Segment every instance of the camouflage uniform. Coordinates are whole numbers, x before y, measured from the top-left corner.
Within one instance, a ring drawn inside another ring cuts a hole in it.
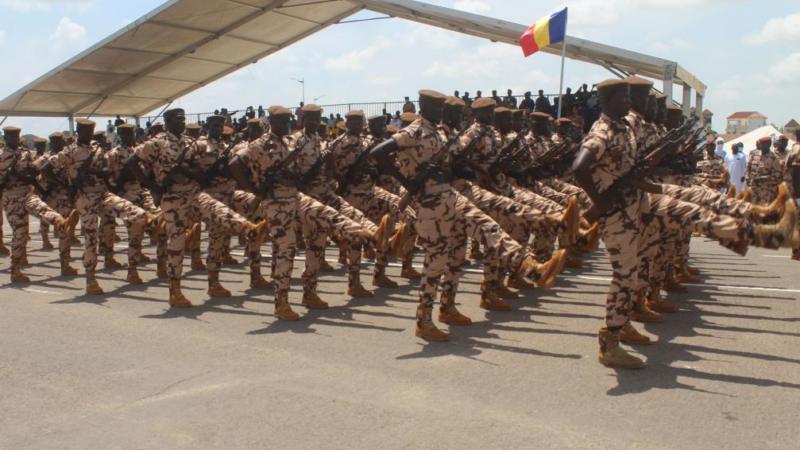
[[[120,144],[107,153],[108,166],[112,173],[112,178],[121,198],[141,208],[152,215],[157,215],[161,213],[161,209],[156,206],[150,192],[141,185],[125,167],[126,162],[136,151],[139,146],[133,147]],[[125,225],[128,230],[129,246],[134,249],[138,260],[142,255],[144,229],[140,227],[134,227],[131,222],[126,221]],[[167,237],[165,231],[161,230],[156,234],[157,250],[157,263],[159,267],[167,263]],[[113,241],[114,237],[113,228],[114,222],[112,221],[107,229],[101,230],[101,234],[107,248],[113,250]]]
[[[75,209],[74,200],[69,194],[68,190],[63,187],[70,185],[65,170],[54,170],[54,176],[60,180],[62,186],[49,186],[50,192],[48,196],[44,199],[48,205],[61,215],[65,217],[73,210]],[[65,239],[59,238],[59,259],[62,267],[67,266],[71,258],[71,236]],[[55,153],[52,155],[46,155],[46,158],[35,161],[34,166],[37,170],[41,170],[44,165],[52,162],[56,157]],[[45,221],[40,222],[46,225]]]
[[[132,232],[139,234],[144,227],[146,219],[146,212],[133,204],[109,192],[103,180],[87,173],[83,173],[82,169],[87,158],[92,158],[89,168],[103,168],[106,164],[106,159],[101,150],[96,150],[92,146],[79,143],[75,143],[66,147],[51,160],[51,164],[54,170],[63,169],[72,185],[77,187],[77,193],[75,201],[76,208],[81,217],[81,228],[85,238],[85,250],[83,260],[88,279],[93,280],[96,266],[99,241],[98,230],[98,222],[101,216],[108,216],[122,219],[131,225]],[[128,253],[128,260],[129,268],[135,268],[137,264],[135,247],[129,246]]]
[[[2,188],[2,208],[5,212],[12,230],[12,241],[11,256],[12,264],[19,266],[26,254],[26,247],[29,231],[29,223],[28,216],[33,215],[41,220],[53,225],[63,217],[52,209],[33,192],[32,187],[9,171],[24,173],[33,167],[33,159],[28,151],[21,148],[15,150],[5,146],[0,153],[0,177],[5,177],[6,173],[10,173],[5,184]],[[66,241],[67,236],[59,235],[59,242]],[[14,160],[18,151],[20,154],[15,164]]]
[[[786,159],[785,166],[785,172],[790,195],[793,200],[800,198],[800,192],[795,192],[792,176],[795,167],[800,166],[800,143],[795,143]],[[793,249],[793,256],[800,259],[800,242]],[[800,220],[798,220],[798,233],[800,233]]]
[[[164,213],[165,228],[168,239],[167,250],[169,279],[174,282],[180,281],[182,273],[186,233],[193,224],[201,219],[211,226],[218,226],[230,233],[240,233],[246,221],[243,217],[201,190],[199,185],[182,174],[172,174],[172,185],[167,192],[162,192],[161,209]],[[185,167],[195,167],[203,156],[201,150],[194,141],[184,136],[176,136],[169,131],[157,136],[134,151],[144,165],[152,167],[156,183],[161,184],[179,160],[181,153],[185,154],[181,165]]]
[[[722,178],[725,170],[725,163],[719,158],[714,157],[713,159],[709,160],[708,159],[698,162],[696,168],[697,172],[694,176],[694,184],[701,184],[713,188],[720,188],[714,181]]]
[[[776,198],[778,185],[783,181],[783,177],[784,169],[781,165],[780,158],[771,151],[766,153],[759,151],[755,151],[751,156],[748,162],[745,176],[747,184],[752,190],[751,202],[757,204],[769,204]]]

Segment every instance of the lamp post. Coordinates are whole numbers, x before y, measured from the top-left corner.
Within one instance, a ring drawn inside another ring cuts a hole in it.
[[[304,105],[305,103],[305,83],[304,76],[302,79],[290,78],[293,80],[298,82],[302,84],[302,98]]]
[[[325,95],[324,93],[323,95],[314,98],[314,103],[316,104],[318,100],[326,96]]]

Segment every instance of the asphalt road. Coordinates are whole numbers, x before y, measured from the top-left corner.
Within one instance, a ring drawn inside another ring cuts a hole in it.
[[[588,256],[585,269],[565,272],[553,291],[530,290],[508,313],[487,313],[478,307],[479,266],[471,266],[464,278],[458,303],[476,324],[451,329],[450,343],[426,343],[413,336],[416,284],[379,292],[375,299],[346,299],[343,268],[322,278],[320,293],[333,306],[327,311],[306,312],[299,305],[301,286],[295,280],[290,299],[304,317],[293,324],[273,319],[270,293],[248,291],[245,264],[225,268],[221,279],[234,293],[233,299],[206,299],[204,273],[187,272],[186,293],[198,306],[188,310],[168,310],[166,282],[154,279],[155,263],[142,269],[145,286],[125,286],[125,269],[99,271],[105,297],[83,296],[83,279],[60,279],[55,251],[44,252],[34,230],[28,273],[35,281],[24,288],[9,285],[9,257],[0,260],[0,449],[164,449],[187,448],[393,449],[400,448],[562,449],[613,448],[664,449],[786,449],[799,447],[800,361],[799,263],[788,259],[788,253],[753,249],[745,259],[701,238],[693,240],[693,264],[702,269],[706,284],[693,286],[689,294],[668,296],[682,309],[663,324],[644,327],[659,343],[636,349],[650,362],[644,371],[615,371],[596,363],[597,337],[610,270],[603,251]],[[303,262],[298,260],[294,274],[299,277]],[[370,267],[364,267],[363,278],[369,280]]]

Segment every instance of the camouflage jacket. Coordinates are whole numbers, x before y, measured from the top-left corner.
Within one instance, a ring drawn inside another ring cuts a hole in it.
[[[751,156],[748,162],[745,176],[748,185],[756,188],[768,190],[775,190],[779,184],[783,181],[783,168],[778,157],[772,152],[765,154],[759,151],[755,151]]]

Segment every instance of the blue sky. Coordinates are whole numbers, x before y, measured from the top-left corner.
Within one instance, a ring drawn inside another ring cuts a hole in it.
[[[779,126],[800,115],[797,105],[800,94],[800,6],[794,1],[686,0],[577,0],[572,2],[519,0],[432,0],[428,2],[526,24],[567,5],[570,9],[568,34],[677,61],[710,87],[704,106],[715,113],[714,125],[717,130],[725,129],[725,117],[736,111],[758,110]],[[176,103],[192,112],[205,112],[223,106],[236,110],[251,105],[297,105],[301,96],[300,85],[290,78],[306,78],[306,101],[319,97],[318,104],[397,100],[426,87],[449,93],[456,89],[469,92],[513,89],[516,93],[541,89],[557,93],[560,59],[543,53],[524,59],[518,47],[495,43],[396,19],[333,26],[291,47],[189,95]],[[0,9],[5,20],[0,25],[0,49],[7,63],[0,75],[0,97],[4,98],[50,69],[160,5],[160,0],[113,1],[109,0],[0,0]],[[595,83],[611,76],[603,68],[567,60],[566,85],[575,88],[582,82]],[[9,118],[5,123],[23,126],[24,132],[44,135],[66,126],[63,119]],[[371,13],[361,13],[360,17],[376,16]]]

